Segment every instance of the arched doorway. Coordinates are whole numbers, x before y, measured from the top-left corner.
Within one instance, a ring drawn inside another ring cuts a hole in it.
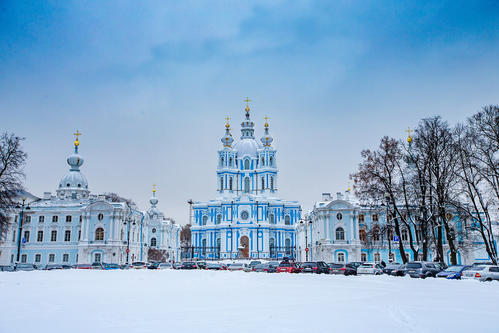
[[[240,238],[239,251],[239,257],[244,258],[248,258],[249,256],[249,239],[247,236],[243,236]]]

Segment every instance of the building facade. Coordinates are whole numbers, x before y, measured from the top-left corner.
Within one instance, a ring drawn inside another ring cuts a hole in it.
[[[78,134],[74,144],[74,153],[66,159],[70,167],[69,171],[60,181],[55,195],[45,191],[43,198],[29,197],[21,207],[14,210],[10,219],[11,223],[0,244],[0,264],[5,265],[19,262],[39,265],[54,264],[90,264],[96,262],[123,264],[138,261],[147,261],[149,235],[152,231],[148,224],[161,226],[163,222],[138,210],[133,204],[115,195],[94,195],[90,193],[87,180],[80,170],[84,161],[79,152]],[[178,252],[178,242],[168,232],[175,232],[175,228],[161,228],[156,229],[161,240],[159,246],[176,247],[172,254]],[[171,240],[171,242],[163,241],[165,239]]]
[[[272,146],[273,139],[270,134],[269,122],[267,117],[264,127],[264,134],[259,143],[254,137],[254,123],[251,119],[249,106],[247,104],[245,118],[241,124],[241,138],[235,145],[228,120],[225,129],[225,134],[221,139],[223,147],[218,152],[217,183],[217,199],[205,202],[194,202],[193,207],[193,222],[191,228],[191,256],[196,259],[231,259],[296,257],[296,240],[295,226],[301,220],[301,208],[297,201],[284,201],[278,198],[278,173],[276,151]]]
[[[348,190],[344,193],[337,193],[334,200],[330,193],[323,193],[321,201],[315,203],[313,210],[297,225],[298,259],[303,261],[307,260],[322,260],[328,262],[344,263],[353,261],[372,262],[402,262],[399,246],[400,241],[403,246],[406,257],[410,260],[418,260],[410,246],[410,232],[414,238],[416,231],[412,228],[401,227],[400,238],[395,235],[390,214],[387,214],[386,206],[381,206],[374,207],[361,205]],[[479,239],[470,234],[466,234],[458,213],[449,212],[447,218],[452,221],[459,236],[456,241],[458,249],[457,258],[458,264],[469,264],[482,261],[490,261],[483,244]],[[451,263],[450,252],[444,232],[443,242],[445,261],[447,265]],[[430,248],[427,260],[433,260],[436,256],[434,249]],[[416,251],[420,258],[421,252]]]

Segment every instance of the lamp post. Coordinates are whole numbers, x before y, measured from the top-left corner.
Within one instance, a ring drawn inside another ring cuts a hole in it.
[[[308,263],[309,253],[308,238],[308,226],[312,224],[312,220],[310,218],[309,220],[305,219],[305,223],[304,220],[301,220],[300,223],[305,229],[305,244],[306,260]]]
[[[231,236],[230,239],[231,237],[230,252],[230,260],[232,260],[233,243],[233,241],[232,226],[233,225],[229,224],[230,236]]]
[[[388,240],[389,252],[389,256],[388,261],[391,262],[392,253],[391,244],[392,236],[393,238],[391,227],[391,220],[389,220],[389,211],[390,195],[387,191],[384,196],[386,201],[386,218],[388,230]]]
[[[22,234],[22,227],[24,211],[26,210],[30,210],[29,203],[25,209],[25,203],[27,199],[28,198],[24,197],[22,199],[22,205],[17,204],[16,208],[21,210],[20,211],[18,229],[17,253],[16,262],[17,263],[19,263],[20,259],[21,246]]]
[[[260,258],[259,241],[260,236],[259,232],[260,228],[260,224],[258,222],[257,227],[257,255],[258,259]]]

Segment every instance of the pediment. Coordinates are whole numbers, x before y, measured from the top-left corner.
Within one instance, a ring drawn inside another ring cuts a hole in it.
[[[354,206],[350,203],[348,201],[342,200],[335,200],[333,201],[332,201],[325,206],[325,208],[332,210],[343,210],[354,209]]]
[[[102,201],[97,201],[99,202],[95,202],[87,206],[86,210],[89,211],[106,211],[113,210],[113,206],[110,204],[106,202]]]

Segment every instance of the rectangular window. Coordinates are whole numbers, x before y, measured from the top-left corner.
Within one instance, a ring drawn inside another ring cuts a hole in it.
[[[365,216],[362,214],[360,214],[359,217],[359,222],[364,222],[365,220]]]
[[[40,263],[41,261],[41,254],[36,254],[35,257],[35,261],[36,263]]]
[[[56,230],[52,230],[51,235],[51,241],[53,242],[57,241],[57,232]]]
[[[12,241],[15,242],[16,240],[16,231],[13,231],[13,236]]]
[[[55,263],[55,254],[49,254],[49,262],[53,263],[54,261]]]
[[[14,256],[12,253],[10,263],[13,263],[14,261]]]
[[[81,230],[79,230],[78,233],[78,242],[81,238]]]
[[[29,242],[30,237],[30,233],[29,231],[25,231],[24,234],[24,242],[27,243]]]
[[[30,223],[31,221],[31,216],[25,216],[25,223]]]
[[[26,254],[22,254],[21,257],[21,261],[22,263],[26,263],[27,261],[27,255]]]
[[[67,216],[66,217],[66,222],[71,222],[72,221],[72,217],[73,216],[69,215]]]
[[[79,217],[79,222],[83,222],[82,221],[83,218],[81,214]]]
[[[378,222],[379,219],[377,214],[373,214],[372,216],[372,220],[375,222]]]
[[[65,242],[70,242],[71,240],[71,232],[70,230],[66,230],[65,233]]]
[[[63,262],[68,262],[69,260],[69,254],[63,254]]]
[[[53,216],[52,218],[52,222],[58,222],[58,216]]]
[[[40,223],[43,223],[44,221],[44,216],[39,216],[39,219],[38,219]]]
[[[41,231],[38,231],[37,237],[37,241],[39,242],[43,242],[43,231],[39,230]]]

